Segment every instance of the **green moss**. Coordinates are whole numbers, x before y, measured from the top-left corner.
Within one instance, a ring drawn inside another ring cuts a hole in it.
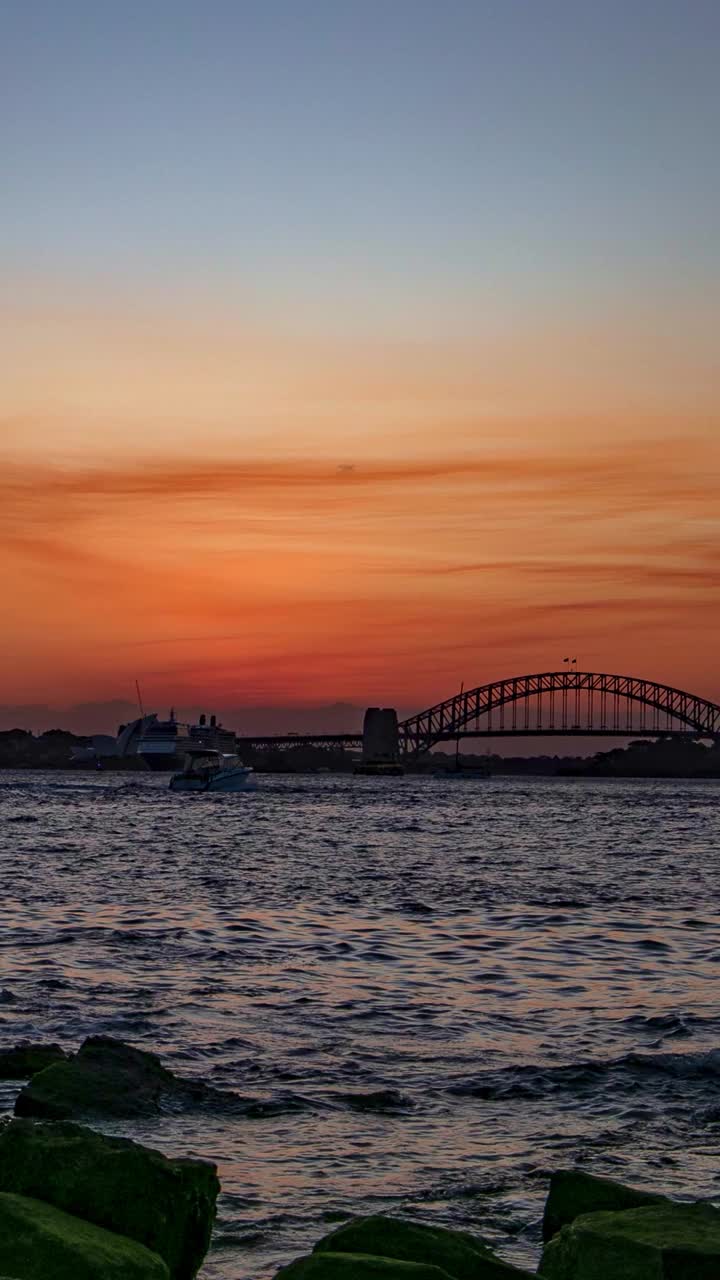
[[[656,1194],[635,1190],[615,1181],[590,1175],[580,1170],[562,1170],[552,1175],[543,1218],[543,1241],[548,1241],[565,1225],[569,1224],[583,1214],[605,1211],[621,1211],[667,1202],[667,1198]]]
[[[43,1202],[18,1195],[0,1193],[0,1267],[20,1280],[85,1280],[168,1280],[168,1269],[161,1258],[138,1243],[69,1215]]]
[[[17,1115],[56,1119],[71,1119],[79,1116],[99,1114],[125,1117],[158,1113],[164,1092],[171,1093],[176,1086],[176,1079],[162,1064],[156,1055],[131,1047],[109,1037],[89,1037],[74,1057],[54,1064],[39,1072],[21,1092],[16,1100],[15,1111]]]
[[[16,1119],[0,1130],[0,1191],[17,1193],[46,1201],[63,1210],[144,1244],[165,1260],[175,1280],[192,1280],[203,1260],[209,1244],[219,1185],[214,1165],[198,1160],[172,1159],[126,1139],[112,1138],[75,1124]]]
[[[27,1079],[54,1063],[65,1060],[65,1053],[58,1044],[28,1044],[19,1044],[8,1050],[0,1051],[0,1079]]]
[[[668,1201],[663,1204],[620,1212],[598,1212],[579,1217],[546,1244],[539,1271],[548,1280],[693,1280],[717,1280],[720,1275],[720,1211],[704,1204],[682,1205]]]
[[[713,1250],[720,1258],[720,1210],[704,1203],[684,1204],[669,1202],[663,1205],[615,1214],[605,1213],[593,1216],[588,1224],[595,1232],[605,1233],[657,1246],[660,1241],[665,1246],[679,1246],[690,1245]]]
[[[297,1259],[279,1272],[275,1280],[451,1280],[447,1273],[438,1267],[427,1263],[410,1262],[362,1254],[318,1252]]]
[[[418,1263],[427,1263],[439,1267],[455,1280],[509,1280],[526,1274],[496,1259],[484,1242],[468,1233],[379,1215],[354,1220],[328,1235],[315,1246],[315,1252],[365,1254]]]

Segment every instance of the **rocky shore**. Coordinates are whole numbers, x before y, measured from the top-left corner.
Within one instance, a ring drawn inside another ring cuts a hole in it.
[[[198,1274],[210,1243],[220,1185],[214,1163],[196,1158],[172,1159],[137,1142],[100,1133],[83,1123],[89,1119],[159,1114],[167,1107],[233,1107],[235,1096],[174,1075],[153,1055],[107,1037],[91,1037],[71,1056],[56,1045],[20,1045],[0,1052],[0,1078],[26,1081],[15,1099],[15,1115],[0,1123],[0,1280],[191,1280]],[[537,1274],[549,1280],[717,1280],[720,1276],[720,1209],[710,1202],[682,1203],[576,1170],[560,1170],[551,1175],[543,1222],[543,1250]],[[282,1268],[275,1280],[528,1280],[532,1273],[499,1258],[480,1236],[400,1218],[374,1216],[352,1219],[319,1240],[311,1252]],[[238,1271],[237,1280],[252,1280],[251,1272]]]

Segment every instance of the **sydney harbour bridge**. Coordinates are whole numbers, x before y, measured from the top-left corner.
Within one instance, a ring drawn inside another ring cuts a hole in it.
[[[397,755],[406,761],[416,760],[439,744],[477,738],[538,737],[680,737],[720,741],[720,704],[673,687],[637,677],[605,673],[589,673],[567,668],[559,671],[516,676],[464,690],[397,724]],[[289,749],[303,745],[340,749],[363,748],[362,732],[342,734],[297,734],[239,737],[238,744],[256,750]]]

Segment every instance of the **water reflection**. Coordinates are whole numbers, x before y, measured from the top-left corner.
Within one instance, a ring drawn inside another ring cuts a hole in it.
[[[257,1101],[255,1115],[183,1114],[133,1126],[134,1136],[171,1151],[195,1150],[219,1161],[225,1191],[215,1248],[204,1273],[219,1280],[267,1276],[345,1213],[392,1207],[484,1232],[514,1260],[534,1260],[541,1202],[548,1169],[579,1158],[595,1169],[677,1191],[709,1196],[718,1190],[715,1150],[720,1044],[717,981],[720,922],[712,910],[720,860],[717,791],[713,783],[491,780],[447,788],[440,780],[268,779],[253,797],[171,798],[156,779],[4,774],[0,785],[1,865],[0,983],[17,998],[0,1009],[3,1038],[44,1037],[70,1044],[99,1030],[158,1049],[175,1067]],[[1,1085],[0,1106],[11,1105],[13,1090]]]

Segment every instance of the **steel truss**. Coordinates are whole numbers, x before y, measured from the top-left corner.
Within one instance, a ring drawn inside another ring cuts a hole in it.
[[[405,757],[416,758],[440,742],[463,736],[535,736],[540,734],[591,735],[661,734],[681,731],[696,737],[720,738],[720,705],[675,688],[631,676],[568,670],[521,676],[497,681],[460,693],[400,723],[400,744]],[[640,704],[650,713],[647,724],[633,725],[632,708]]]

